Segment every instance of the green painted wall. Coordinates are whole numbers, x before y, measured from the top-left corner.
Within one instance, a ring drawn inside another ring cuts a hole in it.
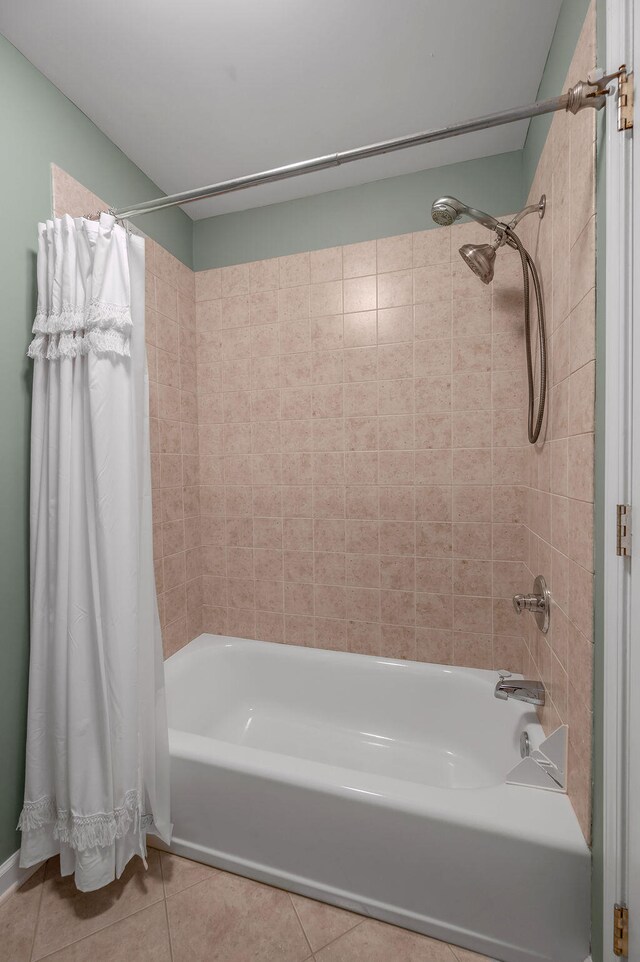
[[[51,215],[50,182],[49,165],[54,162],[107,202],[119,207],[160,196],[164,193],[137,167],[76,107],[27,60],[7,39],[0,35],[0,119],[2,134],[2,150],[0,154],[0,173],[3,190],[3,214],[14,222],[17,218],[26,223],[34,236],[37,222]],[[138,226],[187,265],[192,267],[192,221],[181,209],[175,208],[142,217]]]
[[[25,356],[35,309],[35,262],[37,222],[51,216],[50,163],[55,162],[101,196],[116,203],[133,202],[160,195],[161,191],[33,66],[12,45],[0,35],[0,129],[2,133],[0,164],[2,231],[0,238],[0,290],[2,309],[2,348],[0,352],[0,525],[0,622],[2,629],[0,648],[0,864],[18,848],[18,839],[15,828],[22,800],[28,653],[28,464],[30,401],[30,366]],[[145,218],[144,230],[190,266],[192,253],[192,222],[183,212],[176,210]]]
[[[565,79],[589,5],[590,0],[563,0],[536,100],[544,100],[564,93]],[[545,115],[531,119],[523,152],[523,195],[527,197],[551,124],[553,115]]]
[[[386,179],[281,203],[199,220],[194,223],[194,269],[199,270],[384,237],[434,227],[430,214],[432,200],[444,194],[454,194],[472,205],[499,215],[520,208],[522,195],[521,150]]]

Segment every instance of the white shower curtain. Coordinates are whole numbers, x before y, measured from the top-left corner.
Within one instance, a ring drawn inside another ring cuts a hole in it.
[[[146,835],[149,830],[170,842],[168,739],[160,629],[153,573],[148,401],[144,332],[144,241],[116,224],[113,217],[102,213],[99,222],[65,217],[39,225],[38,306],[29,353],[34,360],[31,450],[31,644],[25,798],[19,825],[22,831],[21,865],[26,867],[59,852],[62,874],[74,874],[80,890],[95,890],[120,875],[133,854],[146,858]]]

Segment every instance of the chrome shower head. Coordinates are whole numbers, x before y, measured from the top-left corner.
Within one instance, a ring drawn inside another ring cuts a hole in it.
[[[459,248],[459,252],[465,262],[473,271],[485,284],[489,284],[493,280],[496,255],[496,246],[488,244],[466,244]]]
[[[463,211],[464,206],[452,198],[444,197],[433,202],[431,212],[433,221],[440,226],[451,226]]]
[[[449,226],[463,215],[468,216],[490,229],[495,229],[499,223],[494,217],[482,211],[469,207],[455,197],[445,196],[433,201],[431,212],[433,221],[440,226]]]
[[[486,285],[493,281],[496,252],[504,244],[515,247],[513,229],[526,214],[537,212],[541,218],[545,212],[546,198],[543,194],[539,202],[528,206],[521,211],[507,224],[482,211],[469,207],[456,198],[449,196],[439,198],[433,202],[431,212],[433,221],[440,226],[449,226],[463,215],[470,217],[482,225],[495,232],[496,237],[492,244],[466,244],[459,248],[459,252],[466,263]]]

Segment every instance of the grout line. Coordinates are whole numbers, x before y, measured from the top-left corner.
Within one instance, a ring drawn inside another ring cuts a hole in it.
[[[349,586],[347,582],[347,536],[348,496],[347,469],[348,459],[347,436],[347,417],[345,411],[345,377],[345,322],[344,299],[344,262],[343,251],[341,247],[341,277],[340,281],[341,295],[342,325],[342,336],[339,350],[340,356],[341,417],[343,480],[341,485],[343,494],[344,540],[344,548],[342,553],[344,557],[344,596],[345,600],[344,613],[344,650],[350,652],[351,648],[349,633],[349,610],[347,602],[347,597]],[[376,375],[378,371],[378,307],[377,274],[376,275],[376,298],[375,319],[376,341]],[[315,530],[313,536],[314,586],[313,590],[314,640],[316,627],[315,606],[315,587],[316,583],[315,562]],[[379,521],[379,485],[376,490],[378,504],[377,509],[377,516]],[[378,594],[378,627],[380,623],[380,598]],[[315,497],[312,493],[312,511],[315,515]],[[376,462],[376,486],[378,479],[378,466]],[[376,243],[376,268],[377,266],[377,241]],[[313,371],[313,355],[310,363]],[[379,581],[379,565],[378,561],[378,583]],[[313,470],[315,474],[315,464]]]
[[[470,950],[463,950],[462,947],[452,944],[449,945],[456,962],[461,962],[460,956],[458,954],[458,950],[461,949],[466,952]],[[485,957],[484,955],[478,958],[486,959],[486,962],[495,962],[491,957]]]
[[[344,937],[352,932],[366,921],[380,921],[371,917],[361,916],[359,921],[357,922],[350,928],[325,944],[315,952],[323,951],[328,947],[334,945]],[[388,926],[391,923],[380,923]],[[329,903],[321,903],[325,905]],[[349,911],[348,909],[343,911]]]
[[[38,929],[41,908],[46,877],[46,872],[49,859],[44,862],[42,880],[40,883],[40,890],[33,932],[29,957],[30,961],[32,959],[35,948],[36,937]]]
[[[211,880],[215,876],[206,876],[190,883],[177,891],[165,896],[165,902],[178,896],[196,886]],[[176,856],[186,860],[196,865],[201,865],[212,870],[216,873],[221,873],[235,875],[235,873],[227,872],[227,870],[219,869],[206,863],[196,861],[193,859],[187,859],[186,856]],[[175,853],[167,852],[163,854],[173,855]],[[247,876],[236,876],[242,878],[250,878]],[[256,883],[259,884],[269,884],[267,883]],[[253,878],[249,880],[255,881]]]
[[[171,937],[171,930],[169,920],[167,902],[166,891],[164,877],[164,869],[162,857],[162,853],[160,851],[159,856],[160,870],[162,882],[163,894],[164,896],[163,901],[165,913],[165,917],[167,926],[167,934],[169,946],[169,950],[171,962],[173,962],[173,949]]]
[[[311,953],[311,958],[313,958],[313,947],[312,947],[301,919],[294,903],[291,892],[287,891],[287,896],[288,894],[290,904],[293,910],[304,936],[306,942],[308,946]]]
[[[450,641],[449,654],[451,664],[456,664],[456,630],[455,626],[456,620],[456,595],[455,591],[456,565],[453,548],[454,519],[453,510],[454,486],[453,455],[453,421],[454,417],[453,398],[453,387],[454,383],[453,370],[454,303],[453,282],[453,249],[450,242],[449,265],[449,297],[450,319],[449,328],[450,346],[449,383],[450,381],[448,418],[451,426],[450,447],[450,462],[449,485],[451,507],[450,518],[450,537],[451,545],[450,566],[451,578],[449,587],[451,595]]]

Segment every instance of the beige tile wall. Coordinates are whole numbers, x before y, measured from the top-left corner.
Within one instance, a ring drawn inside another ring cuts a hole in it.
[[[543,442],[529,449],[527,582],[542,572],[549,582],[553,598],[552,624],[545,639],[528,619],[528,643],[535,672],[547,685],[549,700],[542,717],[548,732],[561,723],[569,724],[569,792],[586,838],[590,838],[593,629],[593,549],[595,348],[595,116],[591,110],[576,116],[555,115],[536,174],[528,202],[536,201],[541,193],[547,193],[547,214],[541,222],[528,221],[521,234],[534,252],[545,282],[550,370],[550,401]],[[591,4],[564,88],[586,75],[595,65],[595,8]]]
[[[200,632],[201,593],[199,513],[196,344],[193,272],[151,239],[146,239],[146,332],[150,389],[150,416],[154,525],[154,559],[165,654],[170,654]],[[59,167],[52,165],[53,201],[55,217],[67,213],[75,217],[107,209],[107,205]]]
[[[522,410],[521,284],[517,254],[502,254],[494,283],[486,289],[458,257],[459,244],[486,237],[486,230],[467,224],[215,270],[196,274],[204,628],[213,632],[470,666],[523,668],[527,651],[509,597],[527,584],[526,488],[528,467]]]
[[[159,609],[166,655],[171,654],[201,632],[202,584],[200,550],[198,427],[197,420],[197,382],[194,280],[193,272],[153,241],[147,241],[146,331],[150,385],[152,480],[154,491],[154,552]]]

